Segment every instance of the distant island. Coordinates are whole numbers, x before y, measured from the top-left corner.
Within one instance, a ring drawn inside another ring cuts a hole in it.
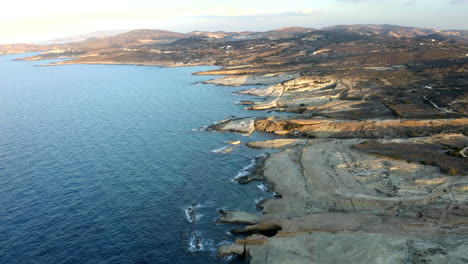
[[[232,86],[257,85],[262,86],[238,92],[254,96],[252,100],[239,102],[248,109],[254,111],[272,111],[291,114],[271,117],[234,118],[221,121],[209,129],[248,134],[258,131],[285,136],[276,140],[247,143],[252,148],[282,150],[261,158],[238,182],[244,184],[261,180],[277,197],[263,201],[257,205],[263,214],[222,210],[218,222],[246,225],[231,232],[238,237],[235,243],[218,247],[218,256],[237,255],[250,258],[252,263],[460,263],[468,261],[468,53],[468,31],[428,29],[390,25],[343,25],[319,29],[292,27],[264,32],[192,32],[187,34],[160,30],[135,30],[111,36],[95,37],[79,42],[45,45],[21,44],[0,46],[0,54],[39,51],[43,52],[20,60],[67,59],[47,65],[90,64],[130,64],[172,67],[202,65],[217,65],[219,69],[195,73],[201,75],[218,75],[222,77],[205,82],[210,84]]]

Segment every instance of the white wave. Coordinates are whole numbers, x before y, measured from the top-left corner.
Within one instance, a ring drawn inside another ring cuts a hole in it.
[[[204,215],[205,214],[198,213],[198,209],[206,208],[214,205],[212,201],[207,201],[203,203],[195,203],[189,206],[184,210],[186,218],[186,220],[190,223],[194,223],[200,221]]]
[[[236,180],[240,178],[248,175],[249,174],[249,170],[253,168],[256,164],[256,158],[252,158],[249,163],[249,164],[243,167],[241,171],[239,171],[237,175],[234,178],[234,180]]]
[[[186,218],[189,223],[194,223],[197,219],[198,221],[197,216],[195,212],[195,207],[192,206],[188,207],[185,211]]]
[[[197,203],[195,206],[195,208],[206,208],[212,206],[213,206],[214,202],[212,201],[206,201],[202,203]]]
[[[234,255],[229,255],[231,256],[226,256],[222,258],[222,261],[226,263],[230,263],[234,257]]]
[[[221,241],[216,245],[221,246],[229,244],[232,244],[233,242],[232,241],[224,240],[222,241]]]
[[[266,185],[264,184],[260,184],[256,186],[261,190],[265,192],[268,192],[268,189]]]
[[[256,198],[258,199],[254,199],[254,204],[257,205],[264,200],[266,199],[264,198]]]
[[[201,220],[201,218],[205,215],[201,214],[197,214],[196,217],[195,216],[197,222]]]
[[[234,178],[234,180],[236,180],[240,178],[248,175],[250,173],[247,171],[240,171]]]
[[[253,158],[251,159],[249,164],[243,168],[243,171],[246,171],[252,168],[256,163],[256,158]]]
[[[226,146],[210,151],[214,153],[221,153],[225,154],[230,152],[233,151],[233,148],[230,148],[230,146]]]
[[[225,146],[217,149],[212,150],[211,152],[215,153],[219,153],[228,148],[229,147]]]
[[[214,241],[215,240],[204,238],[200,232],[194,232],[191,237],[190,237],[188,250],[191,252],[202,251],[216,251],[216,245]]]

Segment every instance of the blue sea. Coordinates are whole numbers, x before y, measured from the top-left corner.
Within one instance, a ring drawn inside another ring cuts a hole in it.
[[[259,189],[258,183],[242,186],[231,181],[257,156],[262,155],[264,151],[249,149],[242,145],[236,146],[229,155],[213,151],[227,146],[226,140],[271,140],[271,135],[257,133],[248,138],[242,135],[207,131],[200,128],[233,115],[240,116],[265,115],[260,112],[248,112],[234,102],[248,98],[232,94],[241,88],[221,87],[196,83],[213,77],[190,75],[194,72],[213,69],[208,67],[164,68],[151,66],[109,65],[36,66],[50,61],[30,62],[13,60],[30,54],[0,56],[0,264],[44,264],[67,263],[91,264],[202,263],[243,263],[239,258],[223,259],[216,257],[215,247],[236,239],[227,232],[236,226],[214,224],[219,209],[255,211],[255,201],[272,196]],[[185,211],[191,206],[195,207],[196,221],[191,223]],[[200,240],[199,250],[194,245],[194,240]]]

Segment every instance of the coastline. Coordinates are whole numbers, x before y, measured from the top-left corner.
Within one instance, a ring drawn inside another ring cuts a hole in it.
[[[280,140],[269,142],[253,142],[248,144],[260,148],[278,148],[282,150],[267,157],[248,175],[241,179],[243,183],[261,180],[270,192],[275,192],[275,198],[261,201],[257,206],[261,209],[262,215],[255,212],[238,212],[222,211],[219,221],[223,223],[246,224],[245,228],[231,230],[234,235],[248,236],[244,239],[238,238],[234,244],[221,246],[218,251],[219,256],[234,255],[251,258],[251,263],[326,263],[331,255],[335,261],[395,263],[410,258],[417,254],[420,259],[436,260],[448,254],[453,259],[462,259],[466,256],[462,249],[468,247],[462,223],[466,221],[466,206],[468,183],[467,176],[452,178],[435,167],[390,157],[375,156],[357,151],[354,146],[365,143],[368,138],[377,138],[378,143],[401,143],[455,141],[459,145],[466,144],[466,136],[459,134],[442,134],[433,139],[432,134],[443,132],[454,132],[466,129],[467,119],[459,119],[460,125],[448,131],[446,127],[427,132],[425,137],[411,125],[400,133],[400,126],[396,125],[398,130],[387,135],[394,139],[382,139],[389,130],[385,129],[372,133],[376,126],[375,121],[352,121],[363,126],[356,129],[342,121],[337,121],[344,127],[342,132],[328,125],[333,119],[319,121],[326,124],[321,134],[311,133],[305,122],[280,117],[278,121],[259,118],[249,121],[247,127],[234,123],[232,127],[219,129],[229,132],[251,133],[256,130],[288,136],[300,131],[299,138],[285,144]],[[252,84],[237,76],[229,77],[216,78],[211,84],[241,86]],[[276,84],[264,83],[268,87],[248,91],[255,96],[265,96],[262,90]],[[421,120],[424,128],[434,128],[435,119]],[[277,98],[285,95],[272,92],[266,96]],[[410,120],[397,121],[384,120],[376,122],[415,122]],[[342,140],[332,133],[338,132],[346,135]],[[300,139],[309,134],[320,139]],[[444,119],[447,125],[453,125],[452,119]],[[434,253],[429,251],[434,247],[440,249]],[[280,78],[277,83],[289,82]],[[363,139],[345,139],[350,137],[360,137]],[[315,99],[321,102],[323,94]],[[318,252],[327,252],[321,258]],[[376,175],[388,175],[380,179]],[[299,83],[296,76],[294,86]],[[452,241],[449,247],[446,241]],[[343,250],[352,246],[352,250]],[[450,196],[458,197],[455,201]],[[296,124],[304,125],[303,129]]]
[[[435,113],[423,108],[430,115],[422,119],[395,118],[394,112],[401,115],[401,110],[386,102],[379,102],[370,105],[363,99],[368,91],[354,85],[359,79],[344,79],[333,75],[325,81],[323,77],[282,76],[277,74],[275,78],[262,78],[244,71],[232,70],[235,75],[204,82],[217,85],[238,86],[261,84],[269,86],[244,91],[254,97],[261,97],[263,101],[252,103],[248,110],[290,111],[297,114],[291,117],[258,118],[239,120],[225,120],[216,130],[249,134],[256,130],[286,136],[289,140],[275,140],[267,142],[248,142],[249,147],[277,149],[282,150],[269,156],[252,173],[242,178],[243,183],[261,180],[276,197],[257,204],[263,213],[221,211],[220,222],[247,224],[244,228],[233,230],[232,234],[248,236],[237,240],[233,244],[221,246],[218,252],[219,256],[236,255],[250,258],[252,263],[327,263],[331,262],[382,263],[397,263],[409,260],[436,262],[448,255],[456,263],[468,257],[462,249],[468,247],[466,228],[468,221],[468,179],[465,168],[466,160],[455,160],[460,167],[455,168],[444,166],[454,160],[430,160],[430,151],[437,152],[444,146],[454,150],[467,145],[467,119],[440,112]],[[219,76],[226,70],[206,71],[206,75],[216,72]],[[426,148],[421,158],[412,152],[419,153]],[[94,64],[129,64],[100,62]],[[385,123],[396,123],[390,126],[380,125]],[[369,113],[376,114],[369,119]],[[162,65],[143,64],[149,66]]]
[[[124,62],[102,61],[97,61],[77,62],[72,59],[54,63],[39,65],[42,66],[52,66],[75,65],[123,65],[146,66],[153,66],[170,68],[175,67],[181,67],[202,66],[213,66],[215,65],[203,64],[179,64],[165,63],[157,62],[153,63],[147,62]]]
[[[418,259],[435,261],[448,255],[456,264],[467,256],[461,251],[468,246],[464,224],[468,219],[468,181],[466,160],[455,160],[462,163],[461,169],[453,171],[449,168],[441,169],[405,156],[405,148],[393,156],[379,151],[364,152],[359,149],[370,145],[368,138],[373,139],[372,145],[377,149],[380,145],[447,144],[460,148],[468,144],[468,122],[467,118],[455,119],[352,121],[362,127],[356,127],[343,121],[328,119],[312,121],[300,120],[294,122],[294,118],[256,119],[253,126],[255,130],[283,135],[290,138],[259,142],[249,142],[248,147],[281,150],[266,157],[255,171],[244,177],[240,182],[245,184],[254,181],[263,181],[269,191],[275,193],[275,198],[262,201],[257,206],[263,213],[222,211],[220,218],[221,223],[244,223],[247,227],[230,231],[237,235],[246,235],[246,239],[238,238],[234,244],[221,246],[218,250],[218,256],[236,255],[251,259],[251,263],[330,263],[341,262],[364,263],[397,263],[414,258],[416,253]],[[232,128],[234,120],[226,120],[228,128],[217,126],[220,131],[243,132]],[[261,96],[264,88],[247,90],[250,94]],[[396,123],[379,130],[379,122]],[[441,129],[437,129],[436,122],[446,122]],[[342,128],[328,126],[336,121]],[[422,130],[414,129],[421,122]],[[430,252],[436,246],[440,252]],[[446,241],[453,241],[447,246]],[[391,127],[398,128],[392,132]],[[410,125],[402,125],[405,121]],[[218,82],[223,83],[223,77]],[[446,127],[454,125],[453,129]]]

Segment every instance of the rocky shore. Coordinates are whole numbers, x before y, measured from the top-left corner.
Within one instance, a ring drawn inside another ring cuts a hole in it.
[[[281,80],[276,84],[245,90],[238,93],[257,97],[256,101],[244,102],[247,110],[265,110],[295,113],[289,116],[224,120],[211,128],[216,130],[249,134],[258,131],[283,135],[284,139],[247,143],[247,147],[282,150],[266,157],[259,167],[238,181],[243,185],[254,181],[263,181],[270,191],[276,193],[275,198],[262,201],[257,206],[261,212],[221,212],[219,222],[246,225],[230,232],[238,237],[234,243],[219,247],[218,256],[236,255],[250,259],[251,263],[468,263],[468,161],[464,152],[468,145],[468,124],[467,111],[468,81],[463,72],[455,82],[450,78],[418,78],[413,70],[406,69],[406,74],[414,75],[410,80],[393,78],[394,72],[385,70],[386,80],[376,80],[372,71],[362,70],[359,75],[352,73],[355,69],[347,73],[321,73],[314,76],[293,76],[288,80]],[[229,79],[228,85],[243,85],[245,77]],[[222,84],[228,78],[224,78],[208,82]]]
[[[71,58],[54,65],[86,63],[157,65],[169,66],[218,65],[222,68],[196,74],[222,76],[204,83],[231,86],[260,85],[237,93],[252,96],[251,100],[240,101],[246,110],[291,113],[287,116],[233,118],[218,122],[209,129],[249,135],[257,131],[282,135],[283,139],[248,143],[247,147],[281,150],[258,160],[260,165],[238,179],[242,185],[261,180],[276,197],[258,203],[258,212],[241,212],[221,211],[218,222],[245,225],[230,232],[237,236],[236,242],[218,248],[218,256],[236,255],[250,259],[252,264],[269,263],[384,263],[468,263],[468,80],[468,43],[466,39],[441,36],[437,41],[424,34],[409,34],[390,36],[384,31],[366,35],[366,26],[346,27],[344,31],[341,27],[324,30],[313,30],[254,33],[247,38],[236,39],[237,34],[216,38],[198,34],[194,36],[176,34],[169,32],[129,32],[113,38],[56,46],[50,51],[24,59],[31,60]],[[140,41],[143,33],[152,43],[144,44]]]
[[[279,198],[265,201],[258,205],[263,213],[256,218],[236,212],[222,215],[223,222],[251,224],[240,230],[232,230],[236,234],[249,234],[246,238],[237,239],[235,244],[221,247],[218,251],[219,255],[236,254],[252,258],[252,263],[336,263],[340,261],[355,263],[466,263],[466,257],[468,216],[467,195],[468,188],[467,161],[460,158],[456,160],[463,169],[461,175],[452,175],[436,167],[404,157],[398,158],[387,156],[382,152],[377,155],[361,151],[357,146],[370,144],[361,139],[310,139],[277,145],[284,151],[270,155],[257,175],[251,175],[254,179],[266,181],[271,190],[277,193]],[[371,144],[386,145],[404,144],[420,148],[429,145],[460,147],[468,144],[468,138],[461,134],[443,134],[438,136],[409,139],[387,139],[377,140]],[[255,142],[255,147],[276,147],[274,142]],[[396,153],[404,155],[409,151],[399,147]],[[379,148],[373,147],[377,154]]]
[[[283,150],[268,156],[258,168],[239,182],[264,181],[269,190],[276,193],[276,198],[263,201],[257,205],[262,213],[222,211],[219,222],[247,225],[241,229],[231,230],[233,234],[240,236],[233,244],[221,246],[218,250],[219,257],[233,254],[251,259],[252,263],[467,263],[468,257],[468,160],[462,153],[468,145],[468,120],[465,112],[433,107],[409,118],[394,109],[401,109],[402,105],[394,104],[392,96],[380,97],[378,90],[371,96],[362,90],[354,91],[356,81],[342,80],[308,76],[295,78],[272,86],[246,90],[240,93],[266,98],[246,109],[253,110],[268,109],[298,113],[294,116],[225,120],[212,128],[223,131],[245,133],[254,130],[282,135],[288,138],[259,142],[250,142],[246,145],[252,148],[279,149]],[[427,105],[406,103],[416,112]],[[350,100],[350,94],[358,95],[359,99]],[[468,86],[464,86],[463,95],[465,99]]]

